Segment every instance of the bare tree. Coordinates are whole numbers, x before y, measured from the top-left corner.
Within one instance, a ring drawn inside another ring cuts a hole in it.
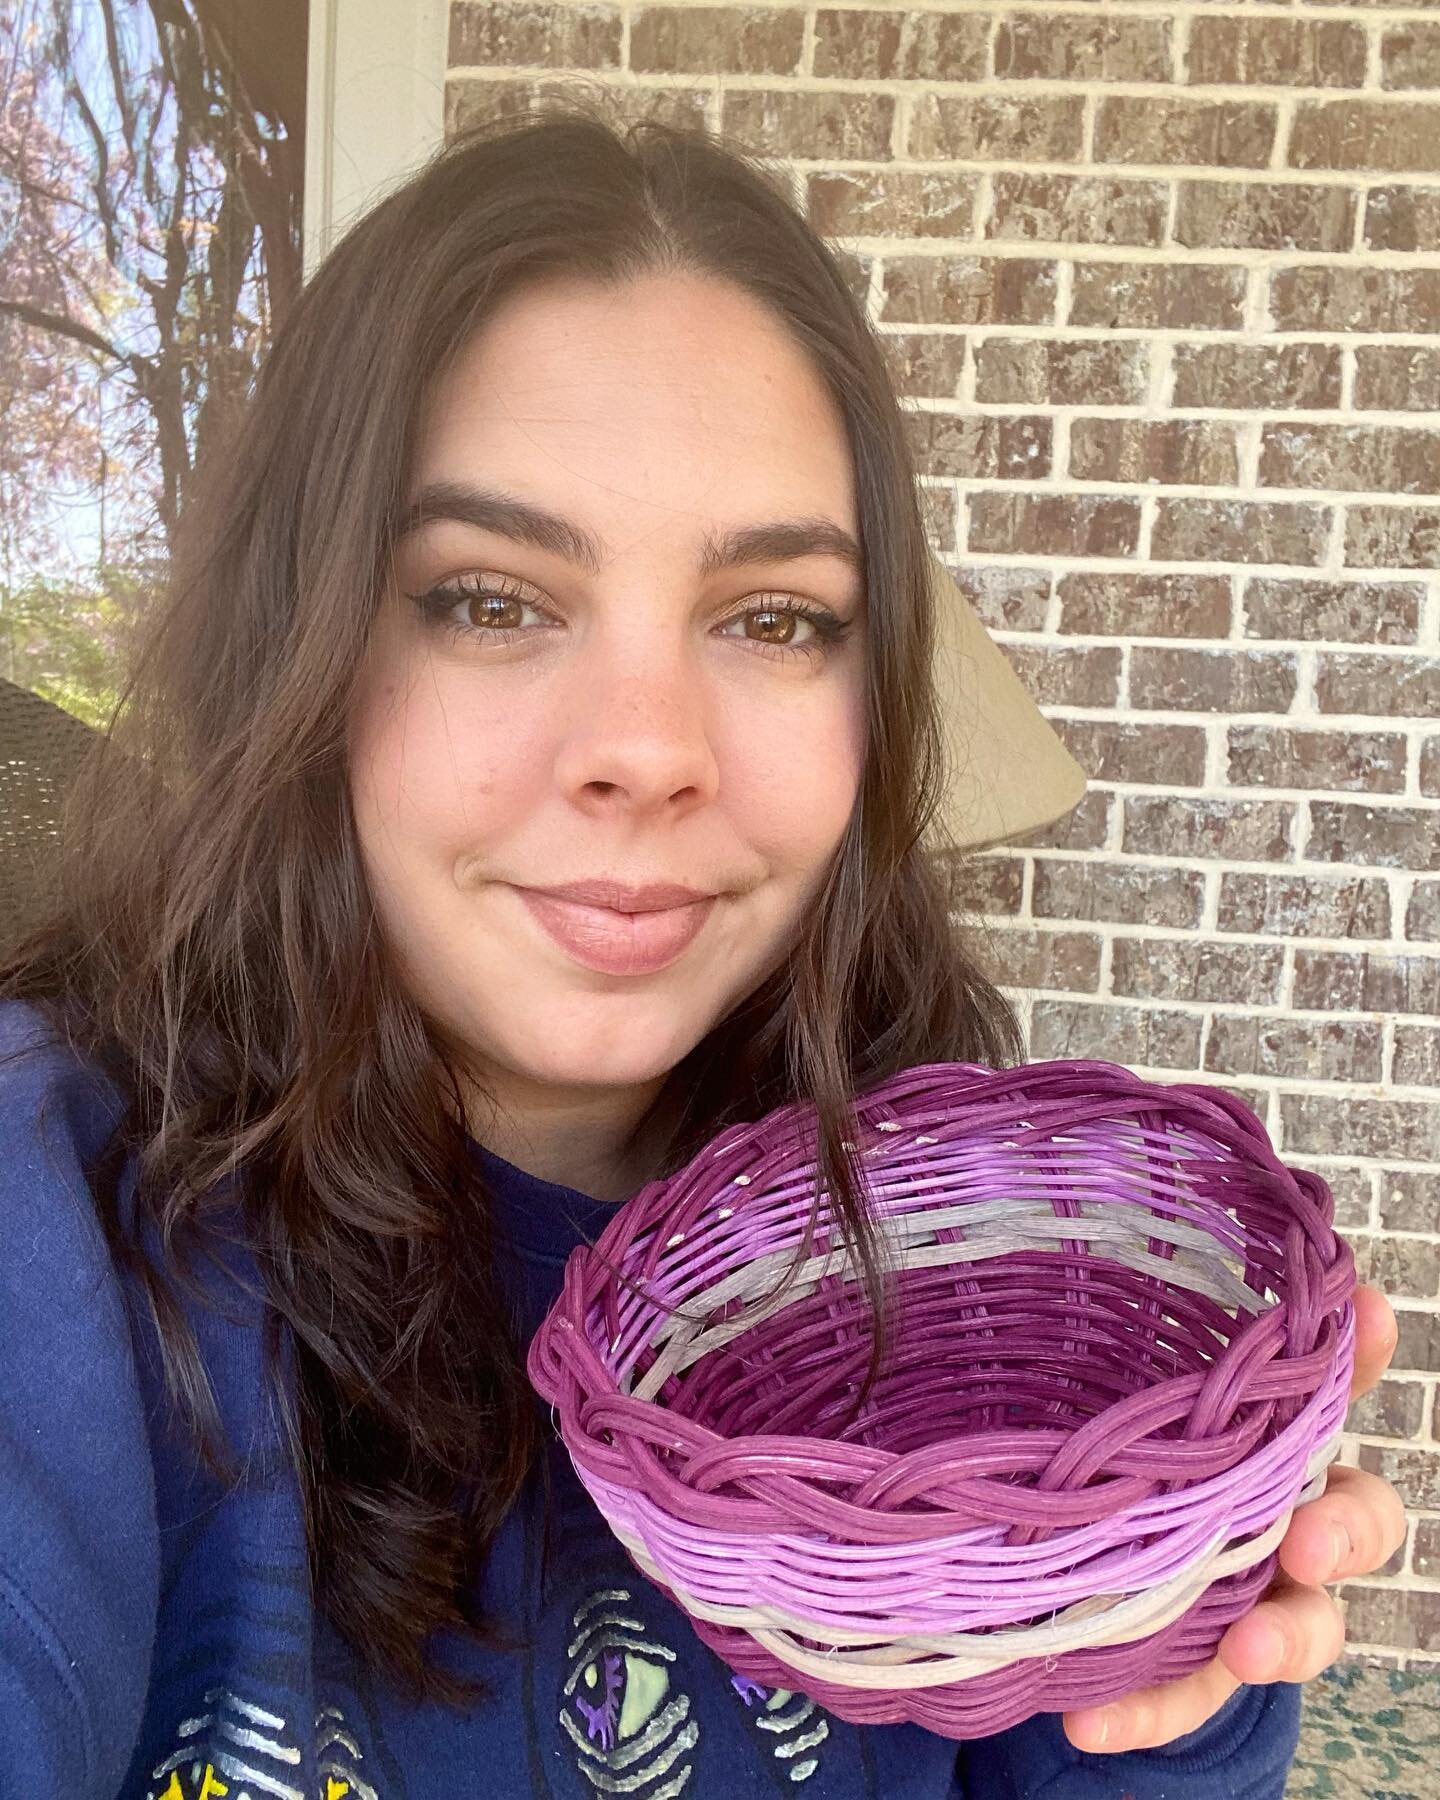
[[[0,215],[6,234],[0,269],[0,318],[23,330],[0,345],[6,359],[51,372],[85,370],[120,393],[109,420],[133,477],[149,490],[155,519],[168,545],[193,469],[222,444],[266,343],[294,300],[301,282],[300,198],[303,155],[297,117],[284,117],[277,85],[255,53],[267,0],[222,9],[201,0],[38,0],[20,15],[0,20]]]

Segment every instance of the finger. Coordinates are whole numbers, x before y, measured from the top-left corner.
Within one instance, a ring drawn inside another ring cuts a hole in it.
[[[1356,1285],[1353,1294],[1356,1317],[1355,1357],[1350,1389],[1351,1401],[1370,1391],[1379,1381],[1393,1358],[1398,1341],[1398,1322],[1392,1306],[1383,1291],[1370,1283]]]
[[[1063,1714],[1064,1730],[1074,1746],[1084,1751],[1111,1753],[1131,1749],[1149,1748],[1168,1743],[1202,1726],[1236,1692],[1242,1681],[1217,1657],[1201,1669],[1177,1679],[1135,1691],[1100,1708],[1081,1709]]]
[[[1404,1502],[1391,1483],[1372,1472],[1332,1462],[1324,1494],[1296,1508],[1277,1553],[1281,1569],[1298,1582],[1313,1586],[1380,1569],[1404,1543],[1408,1529]]]
[[[1281,1571],[1269,1595],[1250,1612],[1230,1626],[1220,1640],[1217,1653],[1238,1681],[1260,1684],[1279,1681],[1300,1682],[1310,1680],[1342,1655],[1345,1640],[1344,1617],[1336,1600],[1324,1589],[1293,1581]]]

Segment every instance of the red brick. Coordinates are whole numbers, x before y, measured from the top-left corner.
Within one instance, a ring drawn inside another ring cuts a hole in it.
[[[1356,409],[1395,410],[1440,411],[1440,346],[1414,348],[1402,345],[1366,346],[1357,347],[1354,404]]]
[[[1308,266],[1281,268],[1273,274],[1270,304],[1275,328],[1282,331],[1331,331],[1424,332],[1440,330],[1440,269],[1380,269],[1351,265]]]
[[[1425,1393],[1424,1384],[1383,1378],[1374,1388],[1353,1402],[1346,1423],[1347,1432],[1409,1440],[1419,1434],[1423,1416]],[[1400,1572],[1404,1559],[1396,1554],[1382,1568],[1391,1572]]]
[[[1321,712],[1427,718],[1440,716],[1440,659],[1432,655],[1374,654],[1320,651],[1316,659],[1316,706]]]
[[[1350,582],[1254,577],[1247,581],[1242,602],[1242,633],[1249,638],[1347,641],[1359,644],[1412,644],[1417,640],[1424,589],[1419,583]]]
[[[1408,568],[1432,570],[1440,566],[1440,507],[1410,507],[1368,503],[1347,508],[1344,545],[1345,562],[1354,567]]]
[[[1440,941],[1440,881],[1418,881],[1413,888],[1406,915],[1405,936],[1412,941]]]
[[[1252,86],[1359,87],[1365,83],[1366,35],[1361,25],[1331,20],[1220,16],[1194,19],[1189,42],[1188,77],[1191,83]]]
[[[1433,1650],[1440,1646],[1440,1594],[1389,1586],[1385,1587],[1346,1584],[1338,1591],[1344,1602],[1346,1638],[1353,1643],[1377,1643],[1405,1649]],[[1362,1463],[1365,1452],[1378,1447],[1362,1446]]]
[[[1130,639],[1148,636],[1214,638],[1228,635],[1231,601],[1229,580],[1224,577],[1185,573],[1135,572],[1110,570],[1066,572],[1057,586],[1061,604],[1060,631],[1072,634],[1114,636]]]
[[[981,14],[944,10],[922,12],[819,7],[815,16],[814,74],[819,78],[900,81],[979,80],[985,76],[989,20]]]
[[[1173,405],[1252,410],[1271,408],[1321,409],[1339,407],[1341,395],[1341,352],[1338,346],[1306,342],[1262,345],[1213,343],[1175,345]]]
[[[1098,989],[1101,939],[1094,934],[1015,927],[994,930],[984,937],[982,955],[991,979],[1002,985],[1030,990],[1053,989],[1068,992],[1092,992]]]
[[[1095,850],[1104,846],[1109,840],[1113,796],[1104,789],[1092,787],[1085,793],[1077,806],[1053,823],[1015,839],[1018,844],[1041,849],[1070,850]]]
[[[1166,724],[1148,724],[1106,719],[1057,719],[1053,722],[1057,733],[1091,780],[1166,786],[1202,786],[1204,779],[1206,748],[1203,728]]]
[[[1440,833],[1436,829],[1435,811],[1433,807],[1369,806],[1359,802],[1315,800],[1310,803],[1311,828],[1303,853],[1308,860],[1386,866],[1417,871],[1440,870]]]
[[[1069,474],[1073,479],[1144,484],[1232,485],[1237,481],[1239,469],[1235,427],[1218,421],[1185,419],[1139,420],[1108,418],[1077,418],[1071,426]]]
[[[1262,1005],[1278,1003],[1284,953],[1282,945],[1252,945],[1190,937],[1177,939],[1121,936],[1114,939],[1112,949],[1112,989],[1117,995],[1168,1000]]]
[[[1349,250],[1353,237],[1356,200],[1352,191],[1330,184],[1189,181],[1180,183],[1174,242],[1189,248],[1244,248],[1331,251]]]
[[[985,229],[987,239],[1157,246],[1163,243],[1169,198],[1167,183],[1160,182],[1003,170],[995,174],[992,207]]]
[[[1407,1651],[1432,1651],[1440,1647],[1440,1594],[1401,1588],[1359,1588],[1347,1584],[1340,1592],[1345,1604],[1345,1635],[1353,1643],[1389,1643]]]
[[[938,556],[953,556],[957,539],[958,499],[951,485],[922,485],[917,490],[928,541]]]
[[[1364,230],[1368,247],[1406,252],[1440,250],[1440,187],[1425,187],[1407,183],[1402,185],[1373,187],[1367,195]]]
[[[1427,1313],[1395,1306],[1395,1312],[1399,1329],[1399,1339],[1391,1367],[1398,1369],[1411,1369],[1429,1372],[1440,1372],[1440,1313]]]
[[[1294,702],[1298,681],[1296,657],[1287,653],[1233,649],[1208,650],[1137,644],[1131,652],[1129,694],[1133,709],[1196,710],[1210,713],[1257,712],[1286,713]]]
[[[1036,998],[1031,1011],[1029,1054],[1034,1060],[1074,1058],[1117,1062],[1127,1067],[1147,1066],[1191,1070],[1197,1065],[1200,1043],[1201,1015],[1144,1006],[1110,1005],[1045,996]]]
[[[1440,1243],[1364,1233],[1353,1238],[1358,1279],[1390,1294],[1422,1299],[1433,1299],[1440,1288]]]
[[[1406,740],[1401,734],[1305,731],[1245,725],[1229,728],[1227,778],[1229,785],[1392,793],[1404,791]]]
[[[1098,103],[1095,130],[1095,161],[1111,163],[1175,164],[1208,167],[1267,167],[1275,139],[1276,115],[1274,105],[1242,100],[1210,101],[1169,96],[1107,96]]]
[[[964,367],[966,340],[959,332],[891,331],[878,335],[897,392],[903,396],[954,400],[959,396]]]
[[[1299,874],[1276,874],[1232,869],[1221,874],[1218,910],[1220,930],[1298,937],[1386,939],[1390,934],[1389,888],[1381,877],[1325,878]]]
[[[557,4],[538,4],[531,0],[498,0],[477,5],[470,0],[456,0],[449,14],[448,68],[480,66],[514,68],[538,66],[595,69],[620,67],[621,8],[596,4],[578,8]]]
[[[1414,1232],[1433,1233],[1440,1218],[1440,1171],[1406,1170],[1395,1169],[1379,1171],[1379,1224],[1382,1232]],[[1436,1324],[1440,1327],[1440,1315],[1436,1315]],[[1412,1367],[1425,1365],[1407,1364]]]
[[[1189,498],[1161,498],[1157,503],[1151,554],[1157,560],[1216,561],[1311,566],[1323,561],[1329,525],[1328,509],[1312,505]]]
[[[1426,172],[1440,170],[1440,106],[1398,101],[1384,103],[1350,99],[1299,103],[1292,124],[1289,148],[1290,166],[1301,169],[1408,171]]]
[[[1311,1011],[1428,1014],[1440,1014],[1440,958],[1422,954],[1395,956],[1376,951],[1340,951],[1304,947],[1295,949],[1293,1006]]]
[[[1428,1519],[1416,1518],[1409,1521],[1413,1543],[1413,1567],[1416,1574],[1433,1577],[1440,1574],[1440,1519]]]
[[[979,493],[970,496],[970,550],[1104,557],[1132,555],[1139,537],[1139,505],[1135,500],[1096,495]]]
[[[1004,646],[1004,653],[1037,703],[1042,706],[1113,706],[1118,693],[1121,653],[1118,646],[1088,647],[1017,643]]]
[[[1290,837],[1296,809],[1292,803],[1273,800],[1224,800],[1198,796],[1126,795],[1122,847],[1127,854],[1154,855],[1234,861],[1291,861]]]
[[[528,79],[447,79],[444,97],[444,135],[447,142],[466,132],[499,119],[557,111],[570,113],[576,100],[574,73],[562,73],[549,80],[535,75]],[[645,119],[677,124],[687,129],[706,130],[712,94],[704,87],[669,83],[662,87],[615,86],[604,89],[602,97],[587,89],[587,99],[603,99],[603,110],[612,122],[624,126]]]
[[[1396,1026],[1394,1057],[1391,1080],[1398,1086],[1420,1086],[1440,1089],[1440,1028],[1401,1023]]]
[[[1051,578],[1047,572],[1023,566],[993,565],[963,565],[952,572],[952,577],[990,630],[1016,631],[1023,630],[1037,631],[1044,628],[1048,612]]]
[[[1284,1133],[1282,1153],[1315,1153],[1367,1157],[1393,1157],[1420,1162],[1440,1160],[1440,1104],[1418,1101],[1301,1093],[1280,1095],[1280,1107]]]
[[[1121,405],[1137,403],[1145,398],[1148,380],[1148,347],[1143,341],[1130,339],[1080,340],[986,337],[975,344],[975,394],[978,401],[1061,405],[1084,404]]]
[[[1102,79],[1137,82],[1164,82],[1170,79],[1171,46],[1170,21],[1143,17],[1092,17],[1038,12],[1001,17],[995,37],[994,74],[1001,80],[1036,78],[1054,82]]]
[[[1381,84],[1385,89],[1440,89],[1440,23],[1425,21],[1389,27],[1382,32],[1380,42]]]
[[[1239,266],[1109,263],[1076,263],[1069,323],[1084,326],[1202,330],[1235,330],[1242,326],[1246,272]]]
[[[640,72],[691,73],[704,75],[745,74],[795,75],[800,71],[804,32],[804,17],[788,9],[734,6],[641,6],[631,16],[629,67]]]
[[[1052,424],[1047,417],[1009,417],[991,414],[911,410],[906,413],[906,430],[916,465],[930,475],[977,479],[1023,480],[1044,478],[1051,472]]]
[[[1052,261],[1038,258],[1002,258],[937,255],[886,257],[884,293],[879,317],[883,320],[910,323],[973,324],[977,323],[1048,324],[1055,318],[1056,266]]]
[[[1261,486],[1318,487],[1386,493],[1432,494],[1440,490],[1440,432],[1408,427],[1272,422],[1263,427],[1259,479]]]
[[[1080,158],[1083,135],[1084,96],[1077,94],[1040,94],[1017,91],[945,95],[921,86],[915,94],[906,154],[914,159],[1015,162],[1073,162]],[[858,97],[853,93],[844,94],[846,102]]]
[[[752,89],[724,86],[721,91],[721,130],[750,144],[765,144],[768,153],[775,158],[889,160],[896,101],[892,95],[852,91]]]
[[[1031,926],[1006,925],[986,932],[981,952],[992,981],[1016,988],[1056,988],[1065,994],[1092,994],[1100,984],[1100,940],[1090,931],[1039,931]]]
[[[1395,1447],[1360,1445],[1359,1450],[1359,1466],[1382,1477],[1393,1484],[1408,1507],[1440,1508],[1440,1451],[1432,1446]],[[1377,1593],[1399,1593],[1398,1589],[1374,1589]],[[1399,1642],[1399,1634],[1392,1638],[1387,1634],[1386,1642]]]
[[[1034,862],[1032,909],[1035,915],[1187,929],[1198,927],[1203,904],[1204,878],[1199,871],[1148,864],[1130,864],[1077,859],[1061,860],[1037,856]]]
[[[967,238],[973,233],[978,176],[957,171],[914,171],[888,167],[877,170],[827,171],[808,175],[807,208],[810,222],[823,236],[885,236]]]
[[[1345,1019],[1322,1020],[1257,1017],[1248,1011],[1241,1014],[1217,1014],[1212,1020],[1204,1056],[1205,1068],[1219,1072],[1298,1079],[1372,1083],[1380,1081],[1382,1066],[1383,1026],[1377,1021]]]
[[[1422,743],[1419,770],[1419,784],[1422,793],[1428,796],[1440,798],[1440,736],[1431,736]]]
[[[942,857],[950,882],[954,908],[967,914],[1012,915],[1019,912],[1023,891],[1024,859],[1007,851],[967,853],[957,858]]]

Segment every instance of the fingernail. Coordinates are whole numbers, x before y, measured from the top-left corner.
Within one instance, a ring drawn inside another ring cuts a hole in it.
[[[1351,1545],[1348,1530],[1341,1524],[1333,1522],[1330,1528],[1331,1552],[1330,1570],[1332,1575],[1338,1573],[1350,1554]]]
[[[1086,1715],[1083,1721],[1084,1726],[1088,1728],[1086,1734],[1092,1737],[1096,1747],[1102,1747],[1114,1734],[1120,1711],[1113,1706],[1104,1708],[1095,1713]]]

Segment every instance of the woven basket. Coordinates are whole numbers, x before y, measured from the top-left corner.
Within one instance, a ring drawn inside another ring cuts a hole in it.
[[[858,1098],[851,1152],[894,1272],[895,1323],[880,1377],[858,1412],[854,1401],[873,1345],[863,1287],[824,1195],[797,1280],[778,1285],[805,1238],[816,1186],[813,1106],[797,1103],[722,1132],[680,1172],[642,1188],[566,1266],[562,1293],[529,1348],[529,1377],[551,1408],[580,1479],[640,1570],[685,1609],[700,1636],[739,1674],[802,1692],[852,1722],[913,1721],[956,1739],[987,1735],[1039,1713],[1101,1702],[1208,1663],[1225,1629],[1267,1591],[1292,1509],[1321,1493],[1347,1411],[1354,1354],[1354,1253],[1332,1229],[1333,1199],[1319,1176],[1281,1163],[1254,1113],[1218,1087],[1152,1083],[1105,1061],[1046,1061],[1003,1071],[967,1062],[914,1067]]]

